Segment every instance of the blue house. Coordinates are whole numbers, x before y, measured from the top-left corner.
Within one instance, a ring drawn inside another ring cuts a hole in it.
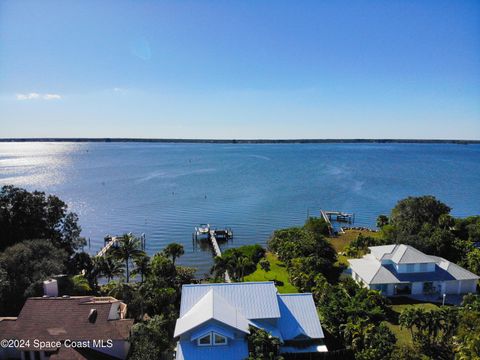
[[[280,352],[285,353],[298,353],[323,352],[327,351],[324,341],[324,336],[311,294],[279,294],[273,282],[244,282],[242,283],[220,283],[184,285],[182,289],[180,316],[177,320],[174,335],[178,340],[176,358],[181,360],[186,359],[204,360],[211,359],[245,359],[248,355],[248,345],[246,337],[249,333],[250,326],[263,329],[281,340]]]

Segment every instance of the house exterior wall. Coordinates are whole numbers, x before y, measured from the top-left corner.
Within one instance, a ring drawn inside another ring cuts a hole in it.
[[[12,359],[16,359],[21,357],[20,351],[19,351],[15,348],[6,348],[0,347],[0,358],[1,360]]]
[[[460,283],[460,293],[474,293],[476,292],[477,280],[461,280]]]
[[[423,282],[413,282],[412,285],[411,290],[412,288],[412,294],[423,294]]]
[[[388,294],[386,295],[390,296],[393,296],[395,291],[395,285],[393,284],[389,284],[388,287]]]
[[[130,347],[130,343],[128,341],[120,340],[114,340],[111,347],[108,346],[106,342],[104,342],[104,346],[102,347],[92,347],[93,350],[110,355],[117,358],[122,359],[126,359]]]
[[[452,281],[446,281],[445,284],[445,293],[448,294],[457,294],[458,292],[458,281],[454,280]]]
[[[195,341],[181,340],[177,343],[177,347],[176,360],[188,360],[192,359],[199,360],[209,360],[213,359],[232,360],[242,360],[248,357],[248,344],[246,338],[242,336],[242,338],[229,339],[228,345],[216,346],[198,346]]]
[[[395,265],[397,272],[402,273],[431,272],[435,271],[435,263],[418,263],[414,264],[397,264]]]
[[[368,288],[372,290],[376,290],[381,291],[382,295],[387,296],[393,296],[394,294],[394,289],[395,285],[393,284],[373,284],[375,285],[370,285]]]
[[[367,287],[368,289],[372,289],[370,285],[365,282],[357,273],[352,270],[352,274],[351,275],[352,277],[359,285],[363,287]]]

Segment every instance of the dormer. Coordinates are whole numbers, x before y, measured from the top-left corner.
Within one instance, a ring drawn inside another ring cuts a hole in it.
[[[219,346],[228,345],[229,340],[235,339],[235,332],[231,328],[225,327],[220,324],[216,325],[214,324],[207,324],[191,334],[190,340],[195,342],[197,346]]]
[[[187,336],[188,335],[191,341],[196,341],[197,345],[204,346],[224,345],[228,343],[227,337],[233,339],[241,333],[243,336],[249,333],[249,321],[235,308],[230,304],[220,295],[211,289],[186,313],[182,317],[177,320],[175,330],[175,337]]]
[[[401,245],[391,245],[371,247],[370,250],[372,255],[384,266],[392,265],[398,273],[410,273],[431,272],[435,272],[436,261],[435,259],[408,245],[399,244]]]

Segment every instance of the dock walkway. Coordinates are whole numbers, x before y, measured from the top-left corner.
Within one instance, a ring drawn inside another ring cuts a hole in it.
[[[215,230],[210,230],[209,235],[210,235],[209,238],[213,248],[214,252],[216,256],[221,257],[222,255],[220,248],[216,239],[216,237]],[[225,276],[225,280],[227,283],[231,283],[231,279],[228,272],[229,271],[225,271],[224,278]]]
[[[320,212],[323,218],[327,224],[328,225],[329,235],[332,236],[334,235],[334,230],[329,217],[325,211],[324,210],[320,210]]]
[[[108,250],[114,245],[118,243],[119,239],[118,237],[112,237],[110,241],[108,241],[102,249],[98,252],[96,256],[100,256],[100,257],[105,255]]]
[[[355,214],[353,213],[348,213],[340,211],[330,211],[322,210],[321,208],[320,213],[321,215],[327,224],[328,225],[329,233],[330,237],[335,235],[335,231],[331,221],[333,216],[337,222],[346,222],[350,224],[355,222]],[[343,231],[342,227],[339,231]]]

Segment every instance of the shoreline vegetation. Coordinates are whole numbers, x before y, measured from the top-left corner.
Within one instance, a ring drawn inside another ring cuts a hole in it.
[[[461,145],[476,144],[480,144],[480,140],[456,139],[197,139],[141,138],[69,138],[0,138],[0,142],[108,142],[128,142],[151,143],[196,143],[219,144],[301,144],[334,143],[395,143],[418,144],[457,144]]]

